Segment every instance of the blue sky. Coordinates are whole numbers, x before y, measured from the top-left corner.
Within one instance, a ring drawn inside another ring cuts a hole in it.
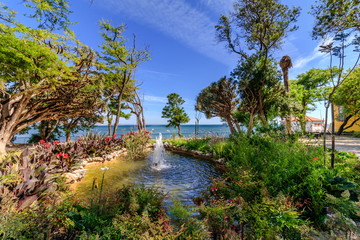
[[[132,34],[136,34],[138,47],[149,46],[151,55],[151,60],[140,65],[135,77],[141,85],[140,93],[144,96],[145,117],[147,124],[161,124],[166,123],[166,119],[161,119],[161,111],[167,101],[166,96],[174,91],[186,100],[184,107],[191,119],[189,123],[193,125],[195,113],[194,109],[195,99],[199,92],[213,82],[230,73],[237,63],[237,56],[229,53],[222,44],[216,42],[214,26],[218,23],[220,14],[228,13],[232,6],[232,0],[92,0],[70,0],[70,5],[73,12],[70,18],[78,23],[72,28],[80,40],[96,50],[101,43],[100,31],[97,23],[102,19],[109,20],[114,25],[119,25],[123,23],[127,25],[126,36],[131,40]],[[313,68],[326,68],[329,63],[328,57],[322,54],[317,50],[320,42],[311,39],[311,32],[314,21],[313,17],[309,14],[311,1],[303,1],[287,0],[281,2],[290,6],[295,5],[302,8],[298,23],[299,29],[289,34],[285,40],[282,48],[274,56],[279,60],[283,55],[288,55],[292,58],[294,67],[289,71],[290,79],[295,79],[297,75]],[[204,124],[216,124],[221,122],[218,118],[207,119],[203,115],[199,123]],[[324,118],[324,111],[320,103],[318,110],[307,115],[319,118]],[[20,0],[8,0],[4,3],[11,2],[10,7],[20,6]],[[135,124],[135,118],[128,120],[121,119],[119,124]]]

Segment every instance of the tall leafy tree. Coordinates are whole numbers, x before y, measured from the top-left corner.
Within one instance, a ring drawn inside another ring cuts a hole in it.
[[[360,32],[360,0],[316,0],[314,5],[312,7],[312,14],[315,18],[315,23],[313,28],[312,35],[315,39],[320,39],[342,33],[347,32]]]
[[[358,63],[360,59],[360,26],[359,21],[360,17],[358,0],[318,0],[312,7],[312,13],[316,19],[312,34],[313,38],[325,40],[331,39],[331,41],[323,44],[320,49],[321,52],[329,53],[330,59],[330,70],[332,71],[334,64],[333,56],[338,59],[338,64],[337,68],[340,72],[332,73],[331,83],[332,87],[327,97],[325,120],[325,129],[328,121],[328,111],[331,106],[331,119],[334,124],[335,117],[333,103],[333,96],[337,88],[345,82],[348,76]],[[345,69],[344,69],[347,50],[358,52],[357,56],[350,70],[344,75]],[[335,127],[332,123],[331,138],[332,142],[331,165],[334,168],[335,156]],[[326,138],[324,134],[323,148],[326,155]]]
[[[126,45],[127,41],[123,35],[126,27],[122,25],[116,27],[103,20],[100,24],[101,29],[103,30],[102,35],[104,41],[101,46],[102,50],[100,57],[103,61],[102,68],[105,74],[105,87],[108,91],[106,98],[111,98],[116,101],[111,101],[116,104],[114,127],[113,128],[113,134],[116,134],[121,115],[124,98],[124,95],[135,91],[135,84],[134,75],[136,70],[141,62],[149,60],[150,57],[149,52],[146,48],[142,50],[138,50],[136,46],[136,38],[134,34],[132,45],[129,47]]]
[[[271,52],[280,47],[286,34],[297,29],[297,27],[293,25],[299,15],[300,8],[296,7],[290,8],[276,0],[237,0],[234,4],[234,8],[229,17],[224,15],[221,16],[219,23],[216,27],[218,39],[225,42],[230,51],[238,54],[243,58],[247,59],[250,54],[262,52],[264,56],[268,56]]]
[[[135,90],[134,94],[127,100],[128,102],[127,108],[130,109],[131,113],[135,115],[136,117],[137,127],[139,132],[142,131],[146,130],[146,125],[144,113],[143,103],[143,99],[141,99],[137,90]]]
[[[208,87],[204,88],[196,98],[196,103],[195,110],[196,110],[205,114],[206,118],[219,117],[226,122],[230,129],[231,133],[235,133],[238,129],[239,132],[240,128],[238,123],[234,117],[234,113],[239,106],[239,99],[237,96],[237,83],[230,78],[223,77],[216,82],[211,83]]]
[[[247,96],[248,101],[252,100],[252,107],[260,119],[263,125],[267,125],[267,118],[265,112],[265,97],[266,93],[265,85],[267,85],[266,80],[269,78],[267,68],[272,61],[271,54],[276,50],[280,48],[287,33],[297,29],[294,23],[299,15],[300,9],[296,7],[290,8],[276,0],[237,0],[234,5],[234,9],[231,13],[229,17],[224,15],[220,17],[219,25],[216,26],[217,34],[219,41],[225,42],[229,50],[240,56],[240,65],[244,62],[254,62],[254,58],[262,59],[253,67],[258,68],[256,79],[256,85],[257,91],[252,91],[253,96]]]
[[[29,28],[17,22],[9,22],[9,17],[0,23],[0,142],[0,153],[4,153],[6,145],[15,134],[39,121],[50,120],[82,115],[89,115],[98,109],[100,93],[99,89],[93,86],[97,84],[97,79],[93,71],[95,56],[91,50],[74,39],[55,34],[45,30]]]
[[[246,118],[241,117],[243,120],[246,119],[246,124],[248,127],[248,133],[251,134],[257,120],[261,121],[263,125],[268,121],[279,115],[283,116],[280,112],[289,112],[281,110],[286,107],[287,103],[284,92],[284,89],[281,85],[281,74],[277,69],[277,67],[274,61],[267,61],[266,67],[264,67],[264,63],[265,59],[255,55],[253,55],[246,60],[242,62],[231,74],[238,84],[238,92],[241,102],[239,110],[240,113],[246,113]]]
[[[182,106],[185,102],[179,94],[175,93],[172,93],[167,96],[168,101],[164,107],[162,111],[162,118],[168,118],[167,123],[168,121],[167,127],[171,126],[178,129],[178,134],[180,138],[181,136],[181,124],[183,123],[187,123],[191,120],[187,114]]]
[[[297,76],[297,80],[292,81],[292,88],[291,97],[295,100],[296,106],[295,115],[298,117],[303,134],[306,132],[306,116],[307,112],[314,109],[315,103],[324,99],[327,92],[327,85],[330,79],[330,71],[326,69],[310,69],[310,70]]]

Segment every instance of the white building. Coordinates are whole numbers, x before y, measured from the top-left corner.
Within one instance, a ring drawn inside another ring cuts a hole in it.
[[[306,127],[306,132],[311,133],[320,133],[324,131],[324,120],[323,120],[308,116],[306,116],[306,122],[305,129]],[[300,132],[301,130],[301,126],[298,118],[292,117],[291,116],[292,131],[296,132]],[[284,125],[285,125],[285,121],[284,119],[279,122]]]

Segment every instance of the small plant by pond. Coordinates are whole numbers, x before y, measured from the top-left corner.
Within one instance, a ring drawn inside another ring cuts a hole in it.
[[[127,134],[122,136],[123,142],[124,140],[124,145],[127,151],[127,157],[130,159],[138,159],[144,157],[145,153],[146,146],[148,142],[150,139],[150,131],[141,131],[139,132],[131,132]]]

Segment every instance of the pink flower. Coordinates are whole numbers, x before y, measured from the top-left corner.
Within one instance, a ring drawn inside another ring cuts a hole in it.
[[[45,144],[45,148],[47,148],[47,149],[51,147],[51,145],[49,144]]]
[[[117,136],[115,133],[113,136],[114,140]]]
[[[39,143],[46,143],[46,141],[44,140],[40,140]]]
[[[67,153],[64,153],[63,156],[63,158],[67,159],[69,156]]]

